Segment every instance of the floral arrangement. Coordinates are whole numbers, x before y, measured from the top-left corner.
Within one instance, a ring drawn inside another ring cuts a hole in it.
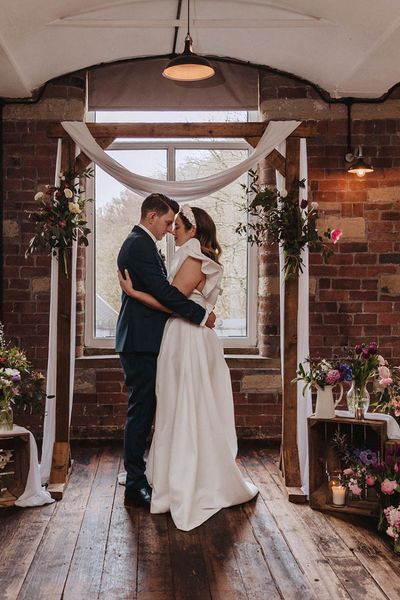
[[[386,530],[387,535],[388,535],[394,539],[394,549],[396,553],[400,553],[400,507],[388,506],[384,511],[385,516],[388,526]]]
[[[364,388],[369,380],[379,375],[381,384],[387,385],[393,381],[386,376],[390,373],[386,367],[384,369],[385,362],[384,358],[378,354],[378,347],[377,343],[372,341],[368,344],[359,344],[352,348],[345,348],[343,356],[332,360],[307,358],[305,361],[309,366],[307,370],[300,362],[297,372],[297,376],[292,382],[302,380],[306,382],[305,388],[309,385],[323,388],[327,385],[333,385],[338,382],[345,381],[354,381],[356,387],[360,389]],[[400,384],[400,378],[398,382]]]
[[[309,365],[307,371],[301,362],[297,371],[297,377],[292,381],[295,382],[301,380],[305,381],[305,385],[303,391],[309,386],[319,387],[323,389],[327,386],[332,386],[341,381],[351,381],[352,375],[350,367],[344,362],[338,360],[334,361],[329,361],[325,359],[314,359],[308,358],[304,361]]]
[[[0,470],[4,470],[4,469],[10,461],[11,462],[13,455],[13,451],[11,450],[0,449]]]
[[[88,246],[88,236],[90,232],[84,215],[85,205],[93,200],[85,198],[78,182],[82,178],[89,178],[93,176],[93,169],[86,169],[81,172],[66,171],[60,173],[60,183],[54,186],[46,185],[45,191],[38,191],[35,195],[35,201],[40,203],[39,209],[29,213],[29,219],[36,224],[36,232],[25,253],[26,257],[36,252],[45,252],[62,258],[66,275],[67,275],[67,252],[75,240],[80,245]]]
[[[351,369],[352,376],[351,378],[358,389],[363,389],[369,380],[377,376],[379,367],[385,364],[385,360],[378,353],[378,346],[376,342],[373,341],[368,344],[363,343],[355,345],[354,349],[347,349],[347,356],[344,357],[344,361],[348,364]]]
[[[346,434],[341,434],[337,431],[334,436],[332,441],[337,450],[342,467],[342,471],[339,477],[341,484],[348,488],[354,497],[358,498],[367,496],[367,488],[375,486],[377,479],[374,473],[379,457],[377,453],[369,448],[360,449],[354,448],[348,443]]]
[[[369,498],[368,489],[374,489],[379,498],[380,508],[380,516],[378,524],[378,530],[386,533],[394,539],[394,551],[400,554],[400,444],[387,445],[384,459],[382,460],[379,453],[369,448],[360,450],[354,449],[348,441],[346,434],[340,434],[337,430],[331,442],[336,446],[342,470],[339,476],[340,481],[351,493],[354,498]]]
[[[371,405],[375,411],[385,413],[391,415],[400,425],[400,367],[389,367],[386,362],[378,367],[378,378],[375,383],[374,388],[374,393],[375,401]]]
[[[247,212],[254,219],[246,225],[240,223],[235,231],[240,234],[246,234],[249,242],[261,245],[268,241],[281,244],[283,250],[285,279],[298,276],[303,269],[302,252],[308,244],[311,251],[321,252],[326,261],[333,253],[332,247],[327,244],[327,240],[337,243],[343,233],[340,229],[328,230],[321,237],[316,226],[318,204],[314,202],[309,203],[304,198],[299,205],[298,199],[290,194],[285,190],[278,190],[274,187],[259,184],[258,176],[255,171],[249,170],[250,186],[242,185],[249,200]],[[299,187],[305,187],[305,180],[299,181]]]
[[[3,326],[0,322],[0,409],[6,409],[13,405],[20,409],[24,410],[37,408],[45,397],[44,384],[44,377],[42,373],[32,370],[29,362],[25,354],[16,347],[6,343],[4,336]]]

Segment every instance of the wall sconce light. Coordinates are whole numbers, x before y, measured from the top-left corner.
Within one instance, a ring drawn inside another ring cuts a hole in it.
[[[347,124],[348,128],[347,135],[347,143],[348,151],[345,156],[345,161],[351,163],[347,170],[350,173],[355,174],[359,177],[363,177],[367,173],[375,171],[371,164],[364,159],[361,146],[357,146],[353,151],[351,150],[352,146],[351,139],[352,134],[351,125],[351,109],[352,103],[348,101],[347,106]]]
[[[365,161],[362,152],[362,147],[358,146],[354,151],[352,155],[352,163],[347,170],[350,173],[354,173],[359,177],[363,177],[367,173],[373,172],[374,170],[372,166]],[[348,153],[346,156],[346,161],[348,156],[352,153]]]
[[[198,81],[210,78],[216,73],[208,60],[193,53],[192,46],[193,42],[190,33],[190,0],[187,1],[188,14],[187,18],[188,26],[187,34],[185,40],[184,50],[182,54],[170,60],[163,71],[162,75],[167,78],[176,81]]]

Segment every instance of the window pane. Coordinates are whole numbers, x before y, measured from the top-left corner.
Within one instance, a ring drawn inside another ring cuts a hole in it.
[[[143,198],[126,188],[99,168],[95,168],[95,203],[96,209],[95,232],[96,238],[95,255],[95,337],[114,337],[116,322],[120,306],[121,294],[116,271],[116,259],[121,245],[133,226],[139,222],[140,208]],[[167,169],[167,152],[163,149],[141,150],[108,151],[111,157],[130,170],[138,174],[159,179],[166,179]]]
[[[216,223],[218,239],[223,251],[221,261],[224,267],[223,292],[218,301],[216,308],[217,317],[222,320],[222,325],[217,328],[217,333],[222,337],[243,337],[248,335],[247,312],[247,294],[248,248],[246,238],[235,233],[235,228],[243,219],[244,194],[241,184],[246,182],[247,174],[244,174],[241,178],[212,195],[190,203],[207,211]],[[248,154],[247,150],[191,149],[177,149],[176,154],[176,180],[195,179],[211,175],[229,168],[244,160]]]

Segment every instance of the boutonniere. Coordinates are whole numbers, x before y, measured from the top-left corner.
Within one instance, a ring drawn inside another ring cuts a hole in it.
[[[163,253],[161,249],[159,249],[158,252],[160,257],[164,264],[166,263],[166,257]]]

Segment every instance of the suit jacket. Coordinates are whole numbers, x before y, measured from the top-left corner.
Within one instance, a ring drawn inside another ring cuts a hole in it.
[[[133,285],[137,290],[147,292],[154,296],[159,302],[179,315],[196,324],[200,324],[205,315],[205,309],[189,299],[176,288],[169,284],[165,267],[154,242],[151,238],[141,227],[135,226],[122,245],[117,260],[119,270],[123,273],[126,268],[132,279]],[[167,314],[148,307],[129,296],[123,292],[121,309],[118,317],[116,331],[116,352],[159,352],[163,331],[168,318]]]

